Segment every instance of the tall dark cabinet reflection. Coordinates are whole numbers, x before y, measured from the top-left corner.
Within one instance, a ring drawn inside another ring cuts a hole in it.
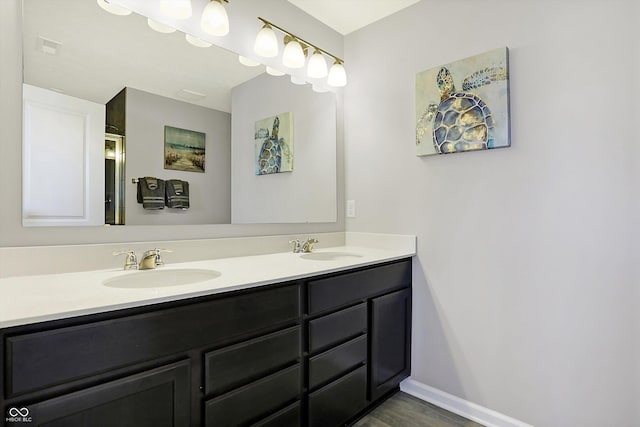
[[[125,103],[126,91],[124,88],[108,102],[106,106],[105,141],[105,224],[114,225],[125,225],[125,133]]]

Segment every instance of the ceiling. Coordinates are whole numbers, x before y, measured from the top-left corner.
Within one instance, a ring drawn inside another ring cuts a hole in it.
[[[419,2],[421,0],[288,0],[288,1],[325,24],[344,35],[348,34],[407,7]]]

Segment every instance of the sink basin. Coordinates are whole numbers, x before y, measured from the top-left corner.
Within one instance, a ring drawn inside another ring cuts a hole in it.
[[[104,280],[103,285],[116,288],[152,288],[188,285],[206,281],[219,277],[221,273],[215,270],[195,269],[160,269],[154,270],[137,271]]]
[[[363,257],[361,255],[356,253],[346,252],[312,252],[310,253],[306,253],[300,256],[300,258],[310,260],[327,261],[344,260]]]

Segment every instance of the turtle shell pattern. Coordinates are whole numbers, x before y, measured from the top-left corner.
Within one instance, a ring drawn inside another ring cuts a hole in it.
[[[477,96],[471,93],[453,92],[438,105],[433,124],[433,141],[436,151],[440,153],[448,153],[464,151],[486,149],[492,147],[493,139],[494,121],[489,107]]]
[[[261,175],[267,174],[278,173],[281,167],[282,149],[279,141],[272,137],[264,141],[259,156],[259,170]]]

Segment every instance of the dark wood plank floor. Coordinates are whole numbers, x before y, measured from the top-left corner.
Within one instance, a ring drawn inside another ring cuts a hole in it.
[[[353,425],[353,427],[482,427],[482,425],[467,419],[428,403],[402,392],[398,392],[384,402],[363,418]]]

